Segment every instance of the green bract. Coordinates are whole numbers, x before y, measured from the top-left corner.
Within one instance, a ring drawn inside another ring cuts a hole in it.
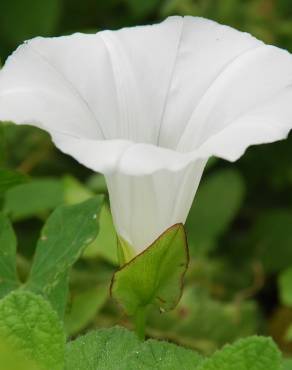
[[[129,315],[135,315],[141,310],[152,304],[158,307],[162,311],[166,311],[175,307],[181,295],[183,279],[188,263],[188,253],[185,233],[183,225],[179,224],[173,226],[163,234],[147,249],[129,262],[116,272],[112,281],[111,291],[112,295],[124,308]]]
[[[146,311],[149,306],[153,305],[159,308],[161,312],[167,311],[173,309],[180,299],[182,292],[183,278],[188,265],[188,250],[185,232],[182,224],[177,224],[170,228],[164,233],[149,247],[143,252],[131,260],[115,273],[112,280],[111,289],[111,294],[122,306],[129,315],[135,317],[135,324],[141,338],[144,336]],[[131,250],[123,245],[119,250]],[[130,254],[124,254],[122,258],[127,258]]]

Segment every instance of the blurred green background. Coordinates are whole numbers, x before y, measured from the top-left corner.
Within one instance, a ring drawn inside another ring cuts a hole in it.
[[[292,136],[286,141],[249,148],[243,158],[234,165],[214,158],[209,163],[187,222],[191,255],[191,262],[186,281],[185,292],[177,310],[167,314],[152,313],[148,325],[148,334],[154,337],[168,339],[209,354],[220,346],[237,338],[256,333],[273,336],[286,355],[292,354]],[[56,36],[77,32],[94,32],[106,28],[115,29],[125,26],[155,22],[173,14],[204,16],[248,32],[267,42],[292,50],[292,0],[163,0],[0,0],[0,54],[2,62],[23,41],[35,36]],[[102,176],[94,174],[54,148],[47,134],[37,129],[29,127],[17,127],[4,122],[0,127],[0,207],[11,216],[19,239],[18,271],[23,281],[29,270],[39,232],[46,218],[55,207],[62,203],[73,204],[81,201],[96,193],[107,193]],[[115,236],[108,207],[104,207],[101,219],[101,231],[97,239],[86,251],[75,266],[70,277],[71,288],[66,317],[66,329],[69,336],[73,337],[93,327],[104,327],[118,324],[131,325],[108,296],[108,287],[111,276],[116,267]]]

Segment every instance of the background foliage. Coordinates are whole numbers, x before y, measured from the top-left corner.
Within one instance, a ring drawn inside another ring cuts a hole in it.
[[[148,334],[156,338],[164,338],[208,354],[224,344],[244,336],[256,334],[272,335],[287,357],[292,355],[292,136],[286,141],[250,148],[241,160],[234,164],[212,159],[206,170],[194,204],[187,222],[192,263],[187,274],[185,292],[177,309],[163,315],[153,311],[148,323]],[[289,0],[83,0],[0,0],[0,54],[2,62],[24,40],[38,35],[51,36],[67,34],[78,31],[93,32],[106,28],[116,29],[125,26],[155,22],[171,14],[186,14],[204,16],[249,32],[267,42],[292,50],[292,6]],[[107,195],[103,177],[93,173],[58,151],[44,132],[30,127],[18,127],[5,123],[0,126],[0,209],[11,218],[18,240],[17,273],[21,282],[28,280],[38,292],[36,281],[38,253],[31,273],[32,258],[37,244],[51,242],[41,237],[38,243],[40,231],[51,212],[59,205],[74,205],[97,194]],[[51,285],[61,287],[45,294],[61,295],[63,279],[70,279],[67,307],[55,307],[61,316],[64,312],[67,335],[73,338],[91,328],[110,327],[116,324],[131,326],[123,314],[113,303],[108,294],[108,285],[117,264],[115,237],[108,205],[101,210],[100,229],[97,239],[88,224],[88,238],[80,242],[84,251],[69,275],[63,265],[62,276],[56,275],[55,266],[49,266],[43,279],[51,279]],[[0,245],[7,245],[5,266],[0,266],[0,295],[18,284],[10,257],[15,258],[16,239],[7,220],[3,218],[2,227],[6,229],[5,240],[0,239]],[[58,213],[67,211],[59,207],[46,227],[58,228]],[[89,206],[84,212],[93,212]],[[10,284],[2,284],[2,278]],[[77,251],[72,264],[79,255]]]

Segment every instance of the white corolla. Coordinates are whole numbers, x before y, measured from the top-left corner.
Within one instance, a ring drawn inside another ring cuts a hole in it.
[[[12,121],[18,124],[31,124],[48,131],[57,147],[91,169],[105,175],[109,191],[112,211],[117,232],[139,253],[171,225],[185,221],[201,177],[207,159],[213,155],[233,161],[239,158],[249,145],[270,142],[284,138],[292,126],[292,57],[288,52],[273,46],[266,45],[250,35],[205,19],[194,17],[170,17],[160,24],[122,29],[118,31],[103,31],[96,34],[75,34],[70,36],[51,38],[35,38],[22,45],[9,57],[0,73],[0,120]]]

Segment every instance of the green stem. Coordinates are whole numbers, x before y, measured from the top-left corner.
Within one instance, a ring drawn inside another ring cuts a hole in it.
[[[140,307],[134,316],[134,321],[135,331],[138,337],[141,341],[143,341],[145,340],[145,336],[146,318],[146,308],[144,307]]]

